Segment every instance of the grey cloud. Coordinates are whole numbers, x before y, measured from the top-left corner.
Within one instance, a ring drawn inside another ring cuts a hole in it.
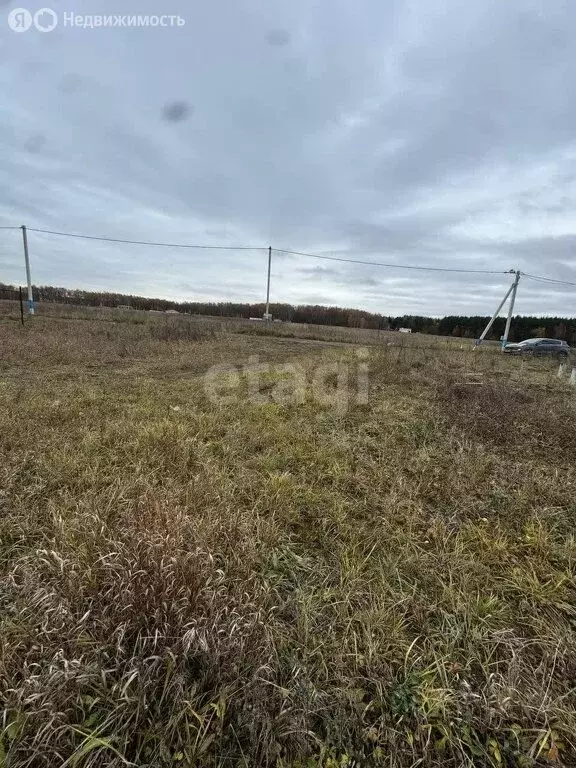
[[[329,306],[333,304],[333,299],[331,295],[325,294],[311,293],[306,295],[301,304],[305,304],[325,306]]]
[[[169,10],[187,19],[183,29],[59,29],[52,33],[15,35],[2,27],[5,63],[1,76],[0,171],[2,223],[157,241],[268,245],[389,263],[504,270],[513,267],[557,278],[575,280],[576,146],[576,57],[572,43],[576,6],[563,0],[526,0],[520,5],[491,0],[380,3],[370,0],[363,14],[345,0],[313,5],[303,0],[192,5],[176,0]],[[265,252],[178,252],[64,240],[32,236],[35,275],[41,282],[87,284],[154,295],[247,299],[261,298],[265,287]],[[438,314],[462,311],[487,314],[505,289],[508,278],[409,272],[350,265],[320,265],[300,257],[274,254],[273,300],[333,302],[397,314],[407,311]],[[573,314],[573,294],[563,286],[539,288],[523,281],[519,297],[521,311]],[[0,250],[3,279],[22,281],[21,269],[12,246],[9,255]],[[157,14],[155,2],[126,0],[121,14]],[[77,0],[76,14],[95,12],[86,0]],[[119,13],[106,2],[98,13]]]
[[[299,271],[306,278],[314,279],[331,278],[338,278],[341,274],[341,269],[333,267],[321,266],[314,266],[312,267],[301,267]]]
[[[358,277],[351,283],[355,286],[360,287],[376,287],[382,284],[382,281],[372,277]],[[341,282],[340,284],[343,286],[351,284],[348,282]]]

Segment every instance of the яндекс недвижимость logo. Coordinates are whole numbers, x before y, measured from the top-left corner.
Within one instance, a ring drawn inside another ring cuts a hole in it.
[[[8,24],[11,30],[18,33],[28,31],[33,27],[40,32],[50,32],[54,30],[58,24],[58,16],[56,12],[49,8],[42,8],[33,13],[26,9],[22,8],[16,8],[11,11],[8,16]]]

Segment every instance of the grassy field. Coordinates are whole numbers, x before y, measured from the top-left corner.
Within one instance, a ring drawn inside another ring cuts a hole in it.
[[[357,331],[346,339],[338,329],[295,329],[247,331],[249,324],[125,313],[81,313],[33,318],[22,329],[8,304],[0,315],[0,767],[271,766],[290,768],[576,765],[576,392],[557,376],[555,362],[507,359],[491,348],[472,351],[469,343]],[[293,401],[280,395],[292,370],[306,377],[306,394]],[[212,398],[204,375],[214,364],[230,366],[211,373],[229,397]],[[248,362],[271,365],[260,377],[258,397],[250,390]],[[322,367],[327,373],[320,397],[312,383]],[[359,397],[362,366],[367,366],[368,391]],[[340,371],[348,376],[344,400]]]
[[[57,319],[61,321],[74,320],[88,320],[92,322],[106,322],[148,326],[152,323],[163,325],[170,323],[172,328],[182,320],[195,327],[208,325],[212,328],[231,333],[260,336],[341,342],[371,345],[393,343],[398,345],[439,346],[444,347],[456,344],[459,348],[463,345],[469,346],[473,343],[471,339],[457,338],[420,334],[413,336],[370,329],[355,328],[295,323],[275,323],[270,324],[238,318],[190,315],[169,315],[138,310],[123,310],[116,308],[85,308],[47,303],[40,306],[40,312],[43,317]],[[19,318],[19,307],[16,302],[0,302],[0,316],[9,314],[13,319]],[[486,341],[485,346],[495,346],[496,342]]]

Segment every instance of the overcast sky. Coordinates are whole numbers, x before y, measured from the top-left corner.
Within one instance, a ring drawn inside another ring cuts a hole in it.
[[[576,2],[569,0],[213,0],[204,3],[178,0],[67,0],[50,4],[60,17],[56,30],[15,32],[8,27],[8,12],[24,4],[2,1],[0,93],[0,224],[149,241],[266,246],[380,262],[505,271],[512,268],[576,283]],[[182,250],[84,241],[29,233],[34,282],[184,299],[260,301],[264,299],[266,252]],[[505,291],[509,276],[436,274],[338,263],[274,254],[271,300],[353,306],[389,314],[489,314]],[[576,288],[522,280],[518,312],[576,315]],[[176,14],[187,22],[182,27],[82,29],[63,25],[63,14]],[[0,231],[0,282],[25,283],[19,232]]]

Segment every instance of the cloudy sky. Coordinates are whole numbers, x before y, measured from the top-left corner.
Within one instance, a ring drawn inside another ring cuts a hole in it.
[[[22,4],[0,0],[0,181],[0,224],[144,241],[272,247],[374,262],[503,271],[511,269],[576,282],[576,5],[573,0],[217,0],[187,3],[182,0],[66,0],[51,3],[60,20],[53,32],[10,30],[7,15]],[[265,293],[266,250],[185,250],[78,240],[33,232],[29,233],[34,282],[187,299],[260,301]],[[429,273],[273,254],[272,300],[354,306],[390,314],[489,314],[505,290],[510,276]],[[523,313],[576,315],[576,288],[522,279],[517,309]],[[64,26],[64,14],[175,14],[186,20],[182,27],[93,29]],[[24,283],[20,233],[0,232],[0,282]]]

